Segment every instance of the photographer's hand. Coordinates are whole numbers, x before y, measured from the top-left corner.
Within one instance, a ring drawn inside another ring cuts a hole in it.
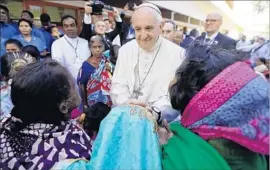
[[[84,10],[85,8],[85,14],[90,15],[91,15],[92,11],[91,3],[90,2],[86,2],[85,5]]]
[[[115,8],[113,8],[114,10],[113,14],[115,18],[116,21],[118,22],[122,22],[122,20],[117,9]]]

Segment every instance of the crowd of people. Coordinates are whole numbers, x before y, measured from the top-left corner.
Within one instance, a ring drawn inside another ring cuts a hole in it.
[[[82,31],[78,30],[78,22],[73,16],[65,15],[61,20],[63,32],[51,22],[49,15],[45,13],[40,16],[42,27],[38,29],[34,24],[34,14],[24,9],[18,22],[14,23],[10,21],[8,7],[0,6],[1,18],[1,102],[0,125],[0,169],[94,169],[163,169],[198,170],[202,169],[247,170],[266,170],[269,165],[269,86],[270,43],[264,37],[257,37],[250,43],[243,34],[237,41],[219,32],[223,21],[219,13],[209,13],[206,18],[203,32],[193,29],[188,33],[183,30],[178,30],[174,21],[169,20],[163,21],[161,9],[150,3],[144,3],[138,6],[134,5],[132,17],[127,19],[124,12],[113,11],[113,19],[94,13],[90,4],[86,1]],[[123,9],[128,10],[128,3]]]

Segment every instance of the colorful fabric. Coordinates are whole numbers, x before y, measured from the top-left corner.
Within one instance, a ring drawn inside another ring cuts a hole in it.
[[[64,170],[71,170],[75,169],[86,170],[160,170],[162,169],[159,143],[157,135],[157,125],[152,114],[147,111],[146,109],[139,106],[120,106],[112,109],[105,119],[101,123],[98,135],[93,146],[93,150],[90,162],[83,160],[67,160],[59,162],[55,165],[54,169]]]
[[[112,109],[105,119],[101,123],[100,127],[99,132],[95,141],[93,147],[92,157],[89,165],[90,169],[96,170],[97,169],[123,170],[130,169],[134,170],[137,169],[150,169],[161,170],[161,161],[159,143],[156,128],[156,123],[152,114],[145,109],[139,106],[120,106]]]
[[[258,75],[245,63],[241,62],[237,62],[223,70],[223,71],[209,82],[189,103],[182,116],[181,122],[183,126],[198,134],[203,138],[207,140],[210,139],[222,138],[230,140],[247,148],[254,152],[257,152],[263,154],[269,154],[269,105],[269,85],[263,78]]]
[[[59,126],[48,124],[39,123],[31,124],[21,130],[14,132],[10,130],[10,123],[16,119],[10,116],[5,118],[1,121],[0,128],[0,169],[18,169],[22,170],[27,169],[49,169],[53,167],[55,163],[67,159],[74,159],[79,158],[90,159],[91,149],[91,142],[88,136],[80,127],[75,124],[71,122],[64,122]]]
[[[101,102],[110,106],[112,105],[112,103],[109,92],[110,92],[111,84],[111,74],[107,71],[106,70],[105,65],[107,62],[107,61],[104,57],[101,61],[99,66],[98,69],[96,69],[94,73],[90,75],[89,80],[87,84],[87,101],[89,106],[90,106],[98,102]]]
[[[221,155],[217,152],[218,151],[214,148],[204,140],[187,129],[183,127],[178,123],[170,123],[170,128],[173,133],[173,137],[169,139],[168,143],[162,146],[162,160],[163,170],[230,170],[229,166]]]
[[[208,143],[212,145],[220,154],[226,161],[231,168],[233,170],[265,170],[267,169],[267,165],[266,160],[264,155],[250,151],[250,150],[238,144],[226,139],[211,139],[213,140],[208,140]]]
[[[1,96],[0,101],[1,106],[0,115],[0,120],[6,115],[10,113],[13,107],[13,104],[10,97],[10,87],[7,82],[1,81],[0,84],[1,82],[0,91],[1,89],[0,96]]]

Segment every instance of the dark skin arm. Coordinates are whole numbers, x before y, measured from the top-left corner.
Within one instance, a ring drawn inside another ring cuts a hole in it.
[[[82,95],[82,100],[84,108],[85,110],[85,106],[90,107],[88,106],[87,97],[86,93],[87,95],[87,93],[85,85],[81,84],[79,86],[80,91]]]

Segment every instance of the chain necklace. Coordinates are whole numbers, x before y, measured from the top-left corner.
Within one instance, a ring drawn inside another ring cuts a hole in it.
[[[76,57],[74,61],[75,64],[75,62],[78,57],[77,51],[79,39],[78,37],[75,48],[71,43],[70,43],[66,37],[64,37],[64,38],[69,45],[74,49]]]
[[[162,42],[161,40],[161,42],[156,53],[154,58],[145,76],[141,82],[139,70],[139,57],[140,59],[139,55],[141,54],[139,52],[140,48],[138,51],[137,63],[135,67],[135,77],[136,75],[138,76],[139,86],[139,87],[135,89],[135,87],[132,94],[131,97],[135,99],[138,99],[138,97],[143,95],[143,93],[141,92],[143,85],[149,74],[153,66],[158,54],[159,53]],[[135,80],[134,85],[135,86],[136,82]]]

